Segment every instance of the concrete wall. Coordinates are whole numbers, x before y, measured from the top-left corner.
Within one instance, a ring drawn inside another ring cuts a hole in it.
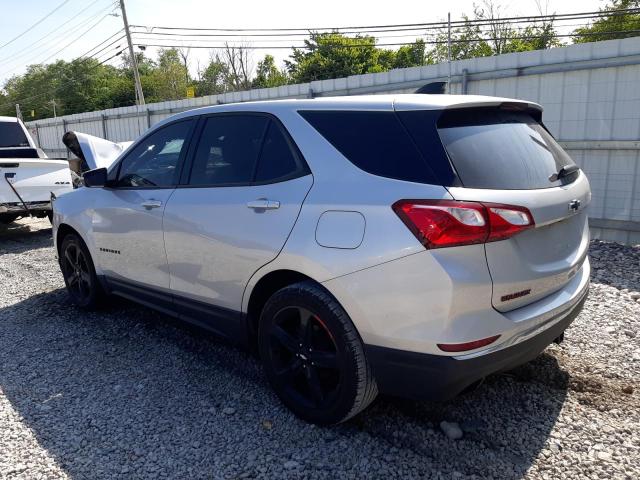
[[[550,50],[518,53],[452,62],[451,92],[503,96],[536,101],[544,106],[544,122],[589,176],[593,192],[593,202],[590,210],[592,234],[596,237],[630,243],[640,243],[640,37],[575,45]],[[29,127],[42,148],[51,156],[67,156],[60,139],[65,131],[74,130],[100,136],[115,141],[133,140],[153,124],[176,112],[202,106],[244,101],[342,95],[393,93],[408,93],[429,82],[447,80],[448,64],[438,64],[301,84],[239,92],[138,106],[126,107],[29,122]]]

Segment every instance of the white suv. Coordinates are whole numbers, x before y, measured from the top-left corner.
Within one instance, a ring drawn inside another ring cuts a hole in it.
[[[191,322],[259,351],[268,379],[283,402],[301,418],[326,425],[346,420],[365,408],[379,392],[412,397],[447,400],[486,375],[529,361],[561,335],[581,309],[589,287],[587,206],[591,200],[588,180],[542,125],[540,105],[515,100],[487,97],[442,95],[395,95],[248,103],[209,107],[177,114],[152,128],[123,153],[111,167],[85,173],[85,187],[59,197],[54,204],[54,239],[67,288],[75,304],[93,308],[105,293],[125,297]]]

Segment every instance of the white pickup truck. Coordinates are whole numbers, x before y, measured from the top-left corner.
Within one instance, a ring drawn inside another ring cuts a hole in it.
[[[50,159],[37,147],[25,126],[19,119],[11,117],[0,117],[0,223],[9,223],[20,217],[32,216],[37,217],[51,217],[51,196],[60,194],[73,189],[72,178],[69,162],[65,160]]]

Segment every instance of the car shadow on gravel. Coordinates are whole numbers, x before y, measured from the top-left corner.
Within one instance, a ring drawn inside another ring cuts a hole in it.
[[[0,254],[11,253],[17,254],[32,250],[51,246],[52,242],[52,230],[50,225],[46,219],[47,224],[44,228],[40,220],[36,225],[32,222],[27,223],[29,218],[24,221],[15,222],[8,224],[4,224],[0,223]]]
[[[227,478],[250,477],[276,478],[395,477],[464,477],[521,478],[548,443],[554,443],[549,436],[565,400],[569,376],[548,353],[511,373],[491,377],[476,389],[445,405],[380,397],[368,410],[345,424],[329,428],[319,428],[300,421],[283,408],[266,383],[257,359],[198,330],[180,326],[165,316],[119,300],[101,312],[84,313],[71,305],[62,289],[36,295],[0,310],[0,388],[14,410],[60,467],[72,478],[148,478],[163,475],[169,478]],[[449,440],[438,427],[442,420],[459,423],[465,434],[461,440]]]

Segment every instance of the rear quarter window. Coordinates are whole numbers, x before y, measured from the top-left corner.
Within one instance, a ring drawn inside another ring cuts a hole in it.
[[[436,184],[440,183],[400,121],[395,112],[367,111],[322,111],[307,110],[298,112],[310,124],[345,157],[353,164],[366,172],[379,176],[419,183]]]

